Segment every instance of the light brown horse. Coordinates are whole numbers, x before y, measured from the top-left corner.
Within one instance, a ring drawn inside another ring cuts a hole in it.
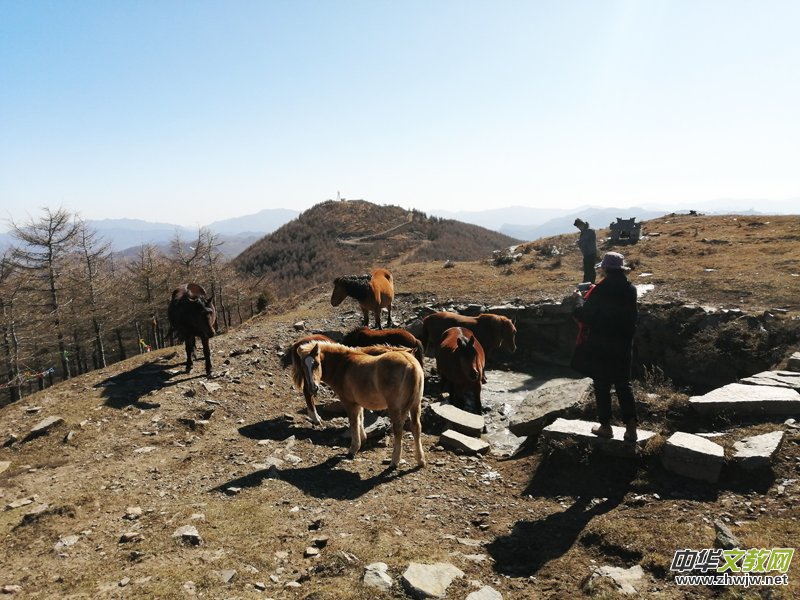
[[[459,327],[466,328],[473,332],[487,354],[492,351],[502,346],[507,346],[512,353],[516,350],[515,338],[516,328],[513,322],[507,317],[490,313],[483,313],[474,318],[454,313],[441,311],[431,314],[423,319],[423,331],[420,338],[427,356],[434,355],[445,331],[451,327]]]
[[[370,275],[347,276],[338,277],[334,281],[334,287],[331,299],[332,306],[338,306],[349,296],[358,301],[363,314],[363,325],[368,327],[370,310],[374,313],[375,321],[375,328],[382,329],[380,319],[381,311],[384,307],[388,310],[387,327],[393,326],[391,314],[391,308],[394,295],[393,277],[389,271],[382,268],[377,268]]]
[[[292,378],[296,387],[303,392],[307,408],[307,413],[313,424],[318,426],[321,425],[321,420],[316,409],[315,399],[316,391],[312,394],[309,388],[305,385],[302,374],[301,360],[297,349],[304,343],[315,341],[322,341],[333,342],[330,338],[323,334],[310,334],[295,341],[285,352],[283,365],[286,369],[290,364],[293,368]]]
[[[304,383],[314,394],[321,380],[332,388],[344,405],[350,421],[351,443],[347,456],[354,457],[367,439],[363,424],[363,409],[378,410],[387,409],[393,430],[393,450],[390,468],[397,468],[401,456],[403,427],[407,416],[410,416],[411,428],[414,440],[414,452],[419,468],[426,464],[421,442],[421,427],[420,414],[424,380],[424,371],[409,349],[389,349],[376,357],[363,351],[331,342],[311,342],[301,345],[298,349]]]

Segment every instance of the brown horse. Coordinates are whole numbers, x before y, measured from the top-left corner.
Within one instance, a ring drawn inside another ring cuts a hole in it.
[[[377,356],[336,343],[320,341],[302,344],[297,352],[301,362],[303,378],[306,386],[315,394],[319,382],[323,381],[332,388],[344,405],[350,421],[351,443],[347,456],[354,457],[366,439],[363,423],[363,409],[378,410],[387,409],[393,430],[393,450],[390,468],[397,468],[401,456],[403,427],[407,416],[410,416],[411,428],[414,439],[414,452],[418,466],[422,467],[426,464],[421,442],[421,427],[420,414],[425,372],[409,350],[389,349]]]
[[[209,296],[201,285],[193,283],[179,285],[172,293],[167,310],[170,327],[169,336],[174,331],[184,340],[187,359],[185,372],[189,373],[192,369],[196,345],[196,337],[200,337],[204,353],[206,375],[211,378],[212,366],[209,339],[216,334],[217,318],[213,295]]]
[[[414,335],[403,329],[392,329],[372,330],[367,327],[360,327],[353,330],[344,336],[342,340],[343,345],[354,347],[359,347],[383,344],[408,348],[414,350],[414,355],[420,363],[421,366],[425,366],[423,361],[424,355],[422,344]]]
[[[451,403],[461,408],[470,408],[473,413],[481,414],[481,405],[480,396],[482,383],[486,383],[484,370],[485,362],[484,350],[477,338],[469,329],[458,327],[453,327],[446,330],[436,351],[436,359],[437,371],[441,379],[443,389],[449,390]],[[474,402],[466,403],[465,393],[470,393]]]
[[[387,269],[377,268],[370,275],[347,276],[338,277],[334,281],[334,287],[331,299],[332,306],[338,306],[349,296],[357,300],[363,313],[363,326],[369,326],[369,312],[373,311],[375,319],[375,328],[381,329],[380,316],[382,308],[388,309],[387,327],[393,326],[391,314],[391,307],[394,295],[393,277]]]
[[[515,340],[516,328],[513,322],[507,317],[490,313],[484,313],[475,318],[449,312],[436,312],[424,318],[421,340],[427,356],[434,355],[445,330],[451,327],[459,327],[466,328],[474,333],[486,353],[490,352],[504,345],[514,352],[516,348]]]

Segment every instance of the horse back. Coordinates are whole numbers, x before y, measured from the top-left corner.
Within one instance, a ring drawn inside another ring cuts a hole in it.
[[[429,356],[441,342],[443,333],[448,329],[455,327],[463,327],[472,330],[476,327],[477,321],[474,317],[469,317],[452,312],[440,311],[427,316],[423,321],[423,331],[421,340],[425,349]]]
[[[516,328],[511,320],[507,317],[490,313],[485,313],[478,316],[475,332],[486,352],[494,350],[498,348],[505,343],[509,346],[509,350],[513,352],[516,348],[515,341]]]
[[[404,404],[410,400],[419,401],[424,383],[424,371],[410,349],[383,348],[387,350],[373,356],[362,352],[352,353],[346,370],[339,371],[340,380],[334,388],[339,387],[345,393],[338,396],[350,398],[367,409],[376,410],[390,408],[399,402]]]
[[[372,271],[371,276],[370,284],[374,293],[376,304],[381,308],[385,308],[390,307],[394,296],[394,291],[393,278],[391,274],[387,269],[378,268]]]

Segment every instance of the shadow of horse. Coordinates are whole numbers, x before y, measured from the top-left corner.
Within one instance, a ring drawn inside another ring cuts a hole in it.
[[[358,473],[336,468],[345,458],[340,456],[330,458],[322,463],[309,467],[279,470],[276,478],[274,469],[264,469],[233,479],[211,489],[210,491],[225,492],[229,487],[248,488],[257,488],[267,479],[277,479],[292,485],[305,494],[315,498],[341,500],[356,500],[369,492],[379,485],[417,471],[418,467],[400,472],[387,468],[377,474],[363,480]]]
[[[334,446],[341,445],[343,433],[347,429],[343,427],[326,426],[322,429],[311,428],[305,423],[296,423],[284,416],[242,426],[238,430],[241,435],[250,439],[259,440],[265,440],[284,441],[292,437],[298,440],[311,440],[315,446]]]
[[[143,364],[133,369],[108,378],[98,383],[93,387],[104,389],[101,395],[105,400],[105,404],[111,408],[122,409],[128,406],[134,406],[141,409],[149,409],[158,408],[161,404],[148,402],[142,399],[153,392],[177,384],[169,380],[173,375],[167,371],[183,365],[173,365],[158,361]],[[181,381],[185,381],[190,378],[182,378]],[[202,374],[195,377],[204,377]]]
[[[564,496],[577,497],[576,501],[566,510],[556,512],[536,521],[518,521],[508,535],[497,538],[485,547],[495,561],[495,572],[516,577],[534,575],[549,562],[562,556],[570,550],[593,518],[612,510],[620,504],[629,490],[639,468],[639,461],[591,455],[583,464],[574,464],[565,465],[562,459],[548,456],[543,459],[523,494],[537,497],[552,498]]]

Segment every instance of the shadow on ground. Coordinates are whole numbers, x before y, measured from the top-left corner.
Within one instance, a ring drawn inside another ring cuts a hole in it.
[[[388,468],[377,474],[363,480],[359,474],[337,467],[341,464],[347,464],[347,460],[342,457],[333,457],[322,463],[309,467],[280,470],[273,468],[260,470],[224,483],[210,490],[226,493],[229,488],[253,488],[261,486],[266,480],[279,479],[295,487],[307,495],[317,498],[328,498],[338,500],[354,500],[373,490],[378,486],[417,471],[418,468],[394,470]]]
[[[134,406],[141,409],[159,408],[160,404],[142,399],[154,392],[177,384],[177,381],[169,381],[173,375],[168,371],[184,366],[181,364],[168,364],[162,361],[154,361],[139,366],[134,369],[108,378],[98,383],[94,387],[103,389],[102,396],[107,407],[122,409],[128,406]],[[181,383],[194,377],[189,377],[180,379]],[[204,373],[195,378],[205,377]]]

